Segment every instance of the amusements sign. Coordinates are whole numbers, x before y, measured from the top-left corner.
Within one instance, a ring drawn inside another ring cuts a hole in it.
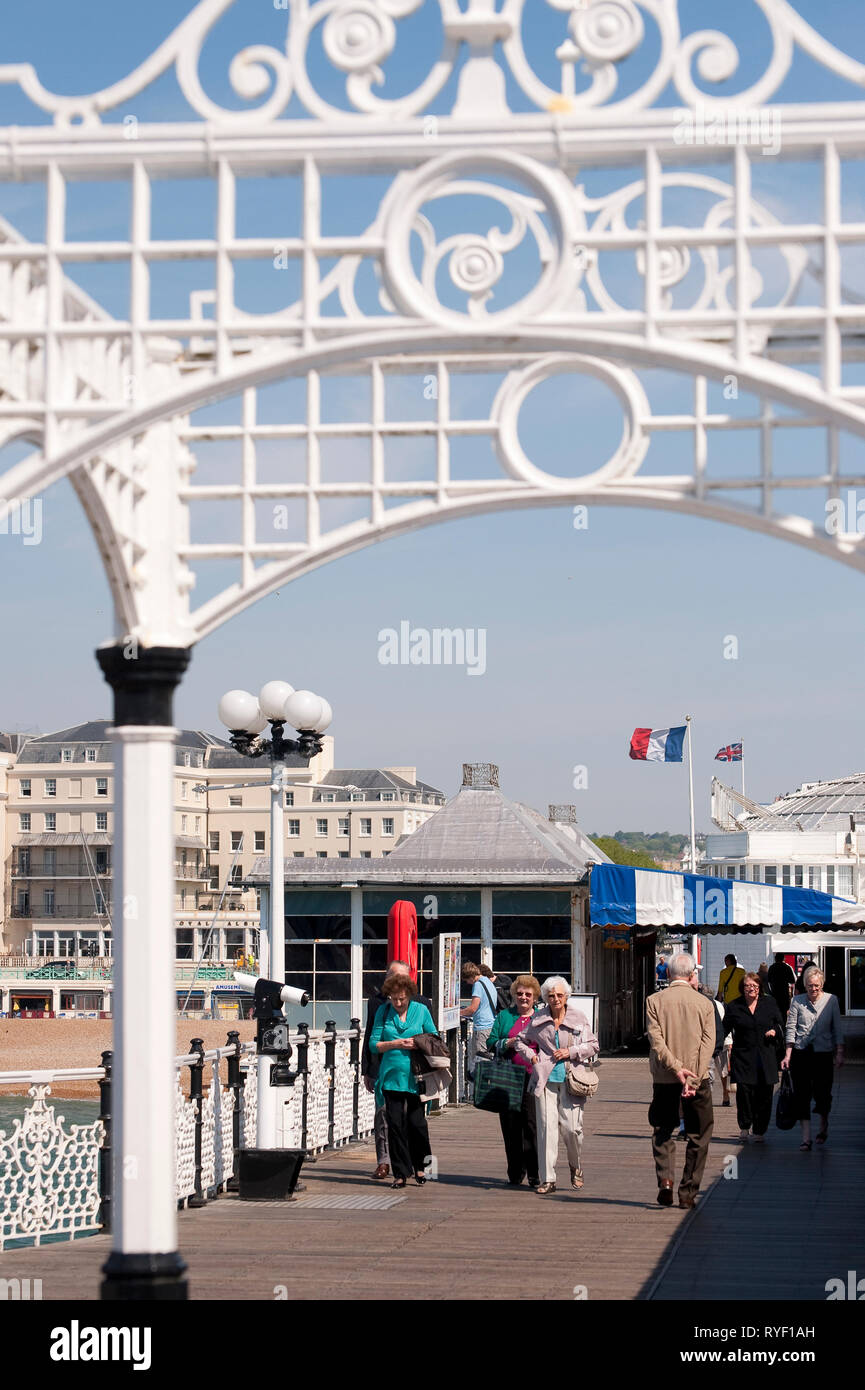
[[[436,1012],[436,1020],[439,1031],[445,1031],[459,1027],[461,976],[461,934],[441,934],[436,940],[435,972],[434,977]]]

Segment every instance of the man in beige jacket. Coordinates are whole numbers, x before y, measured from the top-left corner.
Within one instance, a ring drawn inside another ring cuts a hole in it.
[[[678,1128],[680,1101],[687,1135],[684,1169],[678,1191],[680,1209],[693,1208],[706,1162],[713,1126],[713,1104],[708,1072],[715,1046],[715,1013],[711,1001],[690,986],[696,971],[693,958],[684,952],[674,955],[668,965],[669,987],[648,997],[646,1005],[647,1028],[650,1045],[650,1065],[653,1082],[653,1098],[648,1117],[653,1127],[652,1145],[658,1183],[658,1203],[667,1207],[673,1204],[675,1142],[673,1137]]]

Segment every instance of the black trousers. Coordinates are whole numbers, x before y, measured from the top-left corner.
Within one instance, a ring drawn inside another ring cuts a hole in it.
[[[764,1083],[746,1084],[739,1082],[737,1086],[736,1098],[737,1108],[737,1118],[740,1129],[747,1130],[752,1129],[754,1135],[764,1135],[768,1129],[772,1109],[773,1085]]]
[[[653,1098],[649,1111],[649,1121],[653,1127],[652,1146],[659,1188],[663,1181],[674,1181],[676,1143],[673,1136],[678,1130],[680,1101],[687,1138],[684,1167],[678,1190],[679,1197],[695,1197],[699,1189],[707,1157],[714,1121],[712,1097],[710,1085],[707,1079],[702,1081],[693,1097],[683,1098],[681,1084],[654,1083]]]
[[[793,1048],[790,1059],[790,1068],[799,1119],[806,1120],[810,1118],[812,1096],[816,1112],[822,1116],[828,1116],[831,1111],[834,1057],[832,1052],[817,1053],[810,1049],[797,1050]]]
[[[499,1113],[500,1124],[506,1152],[508,1179],[513,1183],[518,1183],[527,1175],[530,1184],[537,1185],[539,1181],[536,1129],[536,1112],[534,1097],[525,1092],[520,1111],[507,1110]]]
[[[430,1143],[424,1103],[418,1095],[385,1090],[385,1104],[391,1169],[395,1177],[407,1178],[416,1173],[424,1174],[426,1161],[431,1155]]]

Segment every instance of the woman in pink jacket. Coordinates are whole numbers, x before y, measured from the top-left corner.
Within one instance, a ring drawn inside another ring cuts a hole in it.
[[[581,1159],[584,1099],[568,1092],[565,1070],[567,1062],[585,1062],[597,1056],[599,1045],[588,1018],[574,1005],[570,1004],[571,987],[561,976],[547,978],[540,989],[544,1005],[516,1040],[516,1050],[533,1063],[533,1074],[529,1081],[529,1091],[535,1098],[540,1184],[536,1190],[540,1196],[555,1192],[559,1131],[565,1140],[573,1189],[582,1189],[584,1181]]]

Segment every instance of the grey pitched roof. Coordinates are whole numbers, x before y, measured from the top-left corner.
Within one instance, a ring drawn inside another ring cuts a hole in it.
[[[805,783],[794,792],[785,794],[765,806],[766,815],[740,816],[741,828],[748,830],[815,830],[849,830],[851,816],[857,821],[865,823],[865,772],[823,782]]]
[[[314,883],[335,885],[349,881],[368,883],[480,883],[558,885],[574,884],[582,879],[590,862],[612,862],[574,825],[552,824],[531,808],[507,799],[498,788],[464,788],[384,859],[306,859],[285,861],[286,884]],[[269,859],[255,860],[248,882],[266,881],[269,873]]]

